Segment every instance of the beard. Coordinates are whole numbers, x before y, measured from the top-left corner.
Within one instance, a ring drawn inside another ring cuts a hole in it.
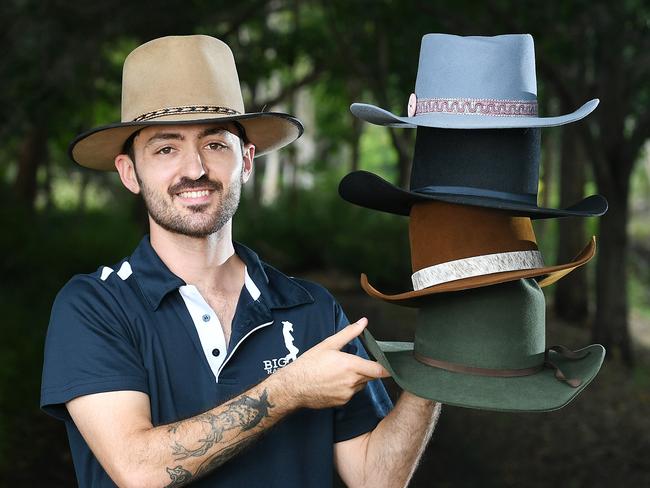
[[[168,196],[157,192],[143,183],[136,172],[136,177],[142,191],[141,194],[148,212],[153,221],[165,230],[174,233],[196,238],[203,238],[217,232],[234,216],[239,204],[243,179],[243,170],[225,189],[221,182],[209,180],[206,175],[196,180],[185,178],[168,189]],[[220,203],[213,211],[208,210],[211,203],[188,206],[189,215],[175,207],[172,200],[175,194],[184,191],[200,188],[208,188],[220,196]]]

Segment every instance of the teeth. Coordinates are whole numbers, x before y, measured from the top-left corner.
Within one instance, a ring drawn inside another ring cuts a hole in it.
[[[192,191],[179,193],[180,198],[197,198],[209,195],[209,191],[205,190],[201,191]]]

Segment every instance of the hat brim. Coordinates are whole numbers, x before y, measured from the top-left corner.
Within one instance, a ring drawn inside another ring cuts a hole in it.
[[[386,110],[370,104],[360,103],[353,103],[350,107],[351,112],[357,117],[367,122],[377,125],[401,128],[414,128],[420,126],[427,127],[457,129],[495,129],[518,128],[537,128],[559,126],[577,121],[585,117],[595,110],[599,103],[599,99],[592,99],[570,114],[550,117],[468,115],[441,113],[429,113],[407,117],[400,117]]]
[[[204,124],[226,122],[237,122],[243,126],[249,141],[255,145],[257,156],[276,150],[291,143],[302,135],[304,128],[300,120],[288,114],[273,112],[258,112],[226,116],[219,114],[213,114],[203,117],[191,113],[166,116],[164,120],[158,119],[139,122],[124,122],[105,125],[85,132],[76,137],[71,143],[68,150],[71,159],[80,165],[92,169],[108,171],[115,170],[114,161],[116,156],[123,151],[123,145],[130,136],[139,130],[151,126]]]
[[[419,307],[428,295],[439,293],[466,290],[527,278],[535,278],[541,288],[554,283],[578,267],[583,265],[594,257],[596,249],[596,240],[593,236],[583,250],[570,262],[549,267],[500,272],[460,279],[432,286],[422,289],[391,295],[385,294],[377,290],[369,283],[366,274],[361,274],[360,280],[362,289],[369,295],[387,302],[412,307]]]
[[[375,174],[362,170],[349,173],[341,181],[339,185],[339,193],[342,198],[351,203],[367,208],[400,215],[409,215],[412,204],[430,201],[442,201],[451,203],[476,206],[508,211],[510,215],[525,216],[535,219],[566,217],[572,216],[579,217],[590,217],[603,215],[607,211],[608,205],[607,200],[602,195],[592,195],[564,209],[556,209],[541,207],[520,202],[499,199],[485,196],[463,195],[444,193],[421,193],[405,190],[392,184]]]
[[[550,357],[567,377],[581,379],[581,385],[575,388],[555,378],[554,370],[545,368],[538,373],[527,376],[503,378],[483,376],[453,372],[428,366],[416,360],[413,354],[413,342],[377,342],[369,331],[365,330],[363,334],[363,341],[369,353],[386,369],[401,388],[423,398],[434,400],[448,405],[485,410],[511,412],[515,411],[538,412],[555,410],[563,407],[575,398],[594,379],[602,364],[606,350],[598,343],[576,351],[588,353],[584,358],[576,360],[566,359],[550,350]]]

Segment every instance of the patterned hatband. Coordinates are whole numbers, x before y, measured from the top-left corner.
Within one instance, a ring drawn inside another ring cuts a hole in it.
[[[237,115],[241,112],[229,108],[218,106],[211,106],[204,105],[200,106],[185,106],[165,108],[143,114],[138,116],[133,119],[133,122],[137,122],[147,120],[161,116],[191,113],[216,113],[228,115]]]
[[[513,100],[485,99],[465,98],[425,98],[423,99],[418,99],[415,108],[415,115],[419,115],[427,113],[442,113],[472,115],[505,116],[537,116],[537,101]]]

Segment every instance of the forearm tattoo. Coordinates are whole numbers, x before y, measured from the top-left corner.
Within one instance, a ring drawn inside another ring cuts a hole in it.
[[[205,413],[186,421],[174,423],[168,429],[168,433],[175,434],[184,422],[197,422],[203,424],[207,434],[197,441],[197,446],[193,448],[188,448],[176,440],[172,446],[172,454],[177,462],[192,457],[200,457],[206,455],[211,449],[222,441],[226,432],[233,430],[238,431],[227,446],[217,450],[201,463],[194,474],[179,465],[165,468],[172,482],[166,487],[177,487],[189,482],[219,466],[239,453],[255,438],[255,434],[238,439],[239,435],[254,428],[265,418],[270,417],[269,411],[274,407],[268,400],[268,394],[265,388],[258,399],[245,395],[227,404],[225,410],[217,414]]]

